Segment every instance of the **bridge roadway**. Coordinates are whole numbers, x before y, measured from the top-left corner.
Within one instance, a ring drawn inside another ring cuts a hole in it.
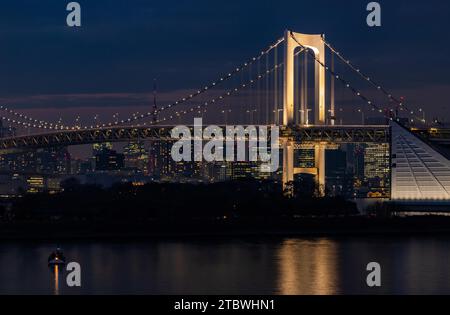
[[[433,143],[434,142],[435,143],[446,144],[446,145],[450,144],[450,128],[446,127],[444,128],[413,128],[411,129],[412,133],[413,133],[424,139]]]
[[[0,139],[0,154],[19,152],[42,148],[51,147],[67,146],[89,144],[107,142],[126,142],[132,140],[163,141],[173,141],[176,139],[171,138],[171,131],[174,126],[128,127],[120,127],[53,131],[49,133],[26,135]],[[389,126],[365,126],[349,125],[335,126],[324,125],[320,126],[304,126],[280,127],[280,138],[292,138],[296,143],[308,144],[321,143],[339,144],[340,143],[390,143],[390,130]],[[225,129],[226,126],[220,126]]]

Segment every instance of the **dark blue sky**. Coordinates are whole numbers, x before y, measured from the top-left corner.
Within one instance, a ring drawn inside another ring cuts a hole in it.
[[[344,1],[328,0],[303,1],[235,0],[220,1],[188,0],[145,1],[141,0],[78,0],[82,8],[82,28],[70,28],[65,25],[67,0],[3,0],[0,7],[0,100],[18,107],[52,107],[77,105],[61,100],[61,95],[93,95],[90,106],[107,106],[103,102],[95,102],[95,95],[121,93],[125,95],[136,93],[151,93],[153,77],[158,78],[160,88],[166,91],[199,87],[239,64],[281,36],[285,28],[307,33],[325,33],[328,39],[358,65],[391,90],[408,97],[415,103],[426,103],[430,110],[445,115],[450,98],[447,94],[450,86],[450,2],[442,0],[415,1],[411,0],[382,1],[382,28],[369,28],[366,24],[366,6],[369,1],[348,0]],[[52,99],[51,95],[59,95],[58,104]]]

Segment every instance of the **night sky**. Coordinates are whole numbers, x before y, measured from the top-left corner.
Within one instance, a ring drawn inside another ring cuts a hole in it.
[[[300,1],[236,0],[218,1],[188,0],[164,1],[120,0],[80,0],[82,11],[82,28],[69,28],[66,24],[67,0],[3,0],[0,7],[0,103],[51,120],[64,111],[71,114],[82,113],[87,108],[133,107],[151,103],[152,79],[158,77],[158,89],[169,94],[200,87],[252,56],[281,36],[286,28],[305,33],[326,33],[326,38],[369,74],[397,95],[405,96],[408,102],[444,119],[449,116],[450,58],[450,2],[441,0],[415,1],[379,1],[382,7],[382,27],[370,29],[366,23],[366,6],[369,1]]]

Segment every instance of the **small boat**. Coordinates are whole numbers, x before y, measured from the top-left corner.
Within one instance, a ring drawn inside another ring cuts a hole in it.
[[[56,249],[56,250],[52,252],[48,258],[48,265],[50,266],[54,266],[59,265],[57,266],[65,265],[66,261],[66,259],[61,249],[59,248]]]

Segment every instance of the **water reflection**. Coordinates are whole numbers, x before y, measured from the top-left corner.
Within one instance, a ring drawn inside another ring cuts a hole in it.
[[[54,285],[54,295],[59,295],[59,267],[60,266],[56,265],[53,267]]]
[[[338,256],[337,245],[335,241],[324,239],[306,241],[289,239],[283,242],[279,250],[277,257],[279,261],[278,293],[284,295],[303,295],[307,294],[318,295],[322,295],[337,294],[338,272],[337,273]]]
[[[82,287],[67,287],[65,280],[66,269],[62,266],[48,267],[48,253],[55,249],[53,244],[44,244],[4,242],[0,244],[0,294],[182,294],[225,294],[287,294],[450,294],[450,237],[395,238],[367,238],[361,237],[333,239],[320,238],[300,239],[272,239],[250,240],[235,239],[202,241],[197,240],[109,243],[105,242],[79,243],[75,242],[64,244],[65,252],[71,260],[81,264]],[[366,284],[366,264],[372,261],[380,262],[382,269],[382,288],[369,288]]]

